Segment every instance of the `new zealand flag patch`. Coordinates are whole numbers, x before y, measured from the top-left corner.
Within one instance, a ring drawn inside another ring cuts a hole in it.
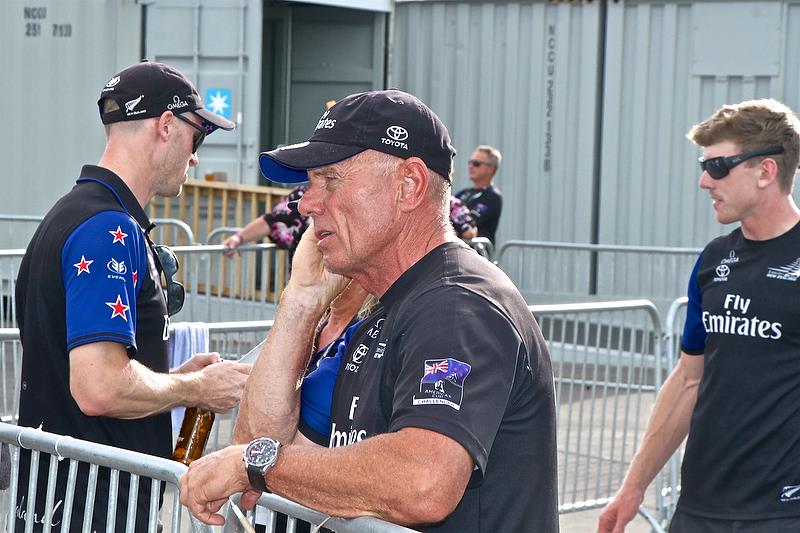
[[[412,405],[446,405],[460,411],[463,398],[464,383],[471,370],[471,365],[451,358],[427,360],[424,363],[424,373],[420,381],[420,394],[413,396]]]

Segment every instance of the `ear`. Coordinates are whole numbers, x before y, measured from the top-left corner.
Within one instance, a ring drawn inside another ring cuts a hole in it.
[[[156,122],[156,133],[159,139],[165,141],[168,139],[170,132],[175,126],[175,119],[174,114],[170,111],[166,111],[161,114]]]
[[[773,183],[777,184],[779,169],[777,162],[772,157],[766,157],[759,163],[758,167],[760,172],[758,177],[757,186],[763,189]]]
[[[415,210],[423,201],[426,195],[429,185],[428,168],[420,158],[414,157],[405,160],[398,170],[401,174],[397,196],[397,200],[398,208],[404,212],[409,212]]]

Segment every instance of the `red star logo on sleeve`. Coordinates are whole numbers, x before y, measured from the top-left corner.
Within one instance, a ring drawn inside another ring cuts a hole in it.
[[[77,268],[77,272],[76,276],[78,276],[83,272],[90,273],[89,267],[95,260],[87,260],[83,254],[80,262],[72,265]]]
[[[113,310],[111,318],[112,319],[117,316],[121,317],[127,322],[126,312],[129,308],[129,306],[122,303],[120,294],[118,295],[115,302],[106,302],[104,303]]]
[[[138,281],[138,271],[134,271],[132,274],[133,283],[134,287],[135,287]]]
[[[121,242],[124,247],[125,243],[124,239],[129,235],[121,231],[121,226],[118,225],[118,228],[115,230],[109,230],[109,232],[114,238],[111,244]]]

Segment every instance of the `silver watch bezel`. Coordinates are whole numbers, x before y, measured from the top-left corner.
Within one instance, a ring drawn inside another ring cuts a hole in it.
[[[245,449],[243,455],[243,459],[248,467],[253,467],[265,472],[275,463],[280,445],[279,441],[265,437],[261,437],[251,441]]]

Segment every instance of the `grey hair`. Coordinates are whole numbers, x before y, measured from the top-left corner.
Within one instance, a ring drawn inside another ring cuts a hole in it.
[[[441,206],[436,212],[440,212],[442,221],[449,224],[449,199],[451,191],[451,184],[448,180],[432,170],[428,167],[427,171],[429,186],[429,194],[435,205]],[[387,176],[396,171],[398,165],[402,163],[403,159],[393,155],[380,152],[373,150],[366,150],[353,157],[361,164],[369,164],[377,171]]]
[[[499,169],[502,161],[502,157],[501,152],[497,149],[489,145],[479,145],[475,150],[483,152],[488,156],[488,162],[495,167],[495,170]]]

